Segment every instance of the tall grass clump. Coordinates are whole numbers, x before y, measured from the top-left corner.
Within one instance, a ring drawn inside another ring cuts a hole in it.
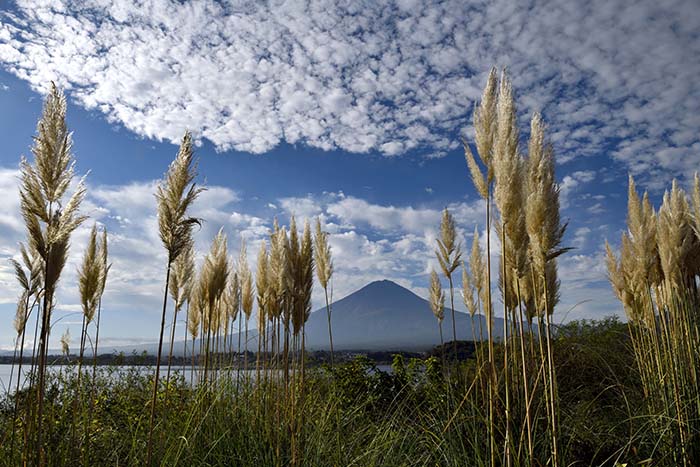
[[[41,298],[42,294],[43,272],[41,258],[35,250],[28,251],[24,244],[20,244],[21,263],[14,259],[9,259],[15,271],[15,277],[20,285],[22,291],[18,301],[13,325],[16,333],[14,358],[18,355],[17,380],[13,394],[18,395],[23,374],[23,362],[28,320]],[[11,427],[10,449],[13,456],[16,437],[15,432],[19,407],[19,398],[15,396]],[[13,359],[7,394],[9,395],[13,384],[13,378],[15,358]],[[39,317],[36,317],[35,329],[38,329]],[[36,345],[36,330],[34,336],[34,345]],[[25,426],[29,421],[25,419]]]
[[[32,151],[34,158],[33,165],[23,157],[20,166],[21,174],[20,197],[21,212],[27,229],[30,251],[36,251],[41,263],[42,275],[42,301],[40,311],[40,328],[38,350],[37,376],[35,380],[36,415],[32,424],[35,446],[32,463],[42,465],[46,462],[42,448],[44,401],[48,347],[51,325],[51,316],[55,303],[56,288],[67,259],[71,233],[87,218],[78,212],[81,203],[85,196],[86,188],[82,178],[77,184],[72,195],[66,196],[74,176],[74,161],[71,152],[72,140],[66,124],[66,100],[62,92],[53,84],[46,98],[42,115],[39,121]]]
[[[536,429],[536,412],[544,405],[549,436],[548,461],[553,465],[560,465],[558,439],[558,409],[551,327],[551,315],[558,300],[558,281],[556,275],[556,258],[565,251],[560,245],[565,227],[559,219],[559,189],[555,181],[553,152],[544,135],[544,126],[538,113],[533,116],[527,157],[521,151],[514,95],[509,77],[503,72],[500,79],[492,68],[481,101],[474,113],[475,139],[478,161],[468,142],[464,141],[466,161],[474,186],[486,203],[486,261],[484,266],[476,233],[470,260],[470,273],[465,272],[463,284],[465,304],[472,315],[479,306],[486,314],[489,376],[487,380],[489,455],[491,465],[535,462],[538,456],[533,440]],[[499,349],[502,364],[497,365],[495,358],[491,288],[491,230],[494,226],[500,245],[498,284],[503,305],[503,336]],[[537,330],[531,329],[534,318],[538,321]],[[474,302],[474,295],[480,298]]]
[[[225,311],[225,293],[227,288],[230,271],[227,249],[227,240],[222,228],[214,238],[209,251],[204,260],[200,275],[200,290],[201,298],[205,307],[202,316],[203,337],[205,341],[204,370],[202,376],[202,381],[206,387],[210,382],[210,370],[213,365],[211,355],[216,344],[221,330],[222,315]]]
[[[151,465],[153,427],[156,407],[161,357],[171,270],[174,262],[188,247],[192,241],[192,231],[195,225],[199,225],[199,220],[188,215],[188,210],[201,192],[202,188],[195,186],[194,179],[196,175],[191,135],[188,131],[183,138],[177,156],[170,166],[156,193],[159,236],[167,252],[167,264],[160,331],[151,409],[151,415],[148,442],[148,453],[147,464]]]
[[[697,380],[700,370],[700,335],[698,326],[700,299],[698,280],[700,273],[700,179],[696,174],[691,197],[674,182],[670,190],[665,192],[658,213],[653,207],[647,193],[640,199],[633,178],[629,177],[628,196],[627,231],[622,234],[619,257],[615,255],[610,245],[606,243],[608,273],[614,291],[625,309],[648,412],[653,421],[652,427],[658,438],[658,459],[664,465],[696,466],[700,459],[700,387]]]

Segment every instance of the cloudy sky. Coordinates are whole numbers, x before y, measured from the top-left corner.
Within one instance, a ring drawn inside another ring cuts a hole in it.
[[[194,213],[207,221],[197,235],[198,250],[205,251],[213,234],[223,225],[233,252],[245,237],[254,251],[275,218],[321,216],[330,232],[336,270],[333,294],[340,298],[372,280],[390,278],[424,296],[442,207],[452,209],[466,244],[475,225],[483,231],[484,206],[471,186],[459,140],[472,137],[471,114],[491,66],[507,67],[513,79],[524,138],[532,111],[542,111],[555,149],[564,216],[570,223],[565,244],[576,248],[561,260],[562,300],[554,319],[598,318],[621,312],[606,281],[601,248],[606,237],[616,244],[624,221],[626,178],[631,172],[656,201],[673,177],[686,184],[700,161],[700,10],[695,1],[489,1],[241,2],[146,0],[11,0],[0,5],[0,305],[0,348],[12,347],[14,303],[19,292],[8,263],[25,234],[18,211],[17,181],[19,156],[28,155],[44,95],[52,79],[66,90],[78,172],[88,174],[89,195],[83,209],[92,219],[75,234],[56,313],[58,336],[67,325],[79,336],[79,312],[75,275],[89,228],[94,221],[110,230],[113,267],[104,302],[105,344],[153,341],[157,336],[166,258],[155,231],[154,187],[177,150],[177,142],[187,128],[198,138],[199,180],[209,188],[198,201]]]

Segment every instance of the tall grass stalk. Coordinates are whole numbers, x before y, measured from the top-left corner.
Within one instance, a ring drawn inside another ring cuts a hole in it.
[[[450,291],[450,298],[453,338],[453,351],[456,355],[457,349],[457,339],[454,304],[454,291],[452,275],[459,265],[461,260],[461,244],[456,241],[457,234],[454,219],[446,207],[442,214],[440,230],[440,236],[437,240],[437,244],[438,248],[435,252],[437,258],[443,274],[449,283]]]
[[[441,352],[443,367],[445,366],[445,355],[443,333],[442,325],[444,318],[444,303],[445,299],[443,290],[438,276],[435,270],[431,270],[430,276],[429,293],[430,300],[429,303],[432,311],[438,322],[439,332],[440,336]]]
[[[15,277],[23,290],[18,300],[14,328],[18,334],[17,339],[19,343],[19,359],[17,373],[17,381],[14,392],[15,396],[12,422],[10,427],[11,431],[11,438],[10,442],[11,450],[14,454],[15,430],[20,399],[18,395],[23,374],[22,371],[27,324],[34,308],[41,297],[42,272],[41,259],[35,250],[28,252],[24,244],[20,244],[21,263],[11,258],[10,261],[14,268]],[[8,388],[8,394],[13,382],[12,371],[11,373]],[[36,333],[33,341],[36,342]],[[13,371],[14,369],[14,357],[13,359]]]
[[[479,104],[474,111],[473,120],[477,153],[483,167],[483,171],[473,154],[468,142],[464,140],[465,157],[472,181],[479,195],[486,201],[486,282],[485,286],[486,294],[486,300],[484,306],[487,323],[488,357],[489,364],[488,409],[489,459],[492,467],[496,466],[496,457],[495,448],[496,438],[494,421],[495,417],[495,400],[494,387],[496,383],[496,368],[494,358],[493,313],[491,287],[492,282],[491,273],[491,223],[492,187],[494,177],[493,160],[493,150],[497,127],[496,112],[498,86],[497,72],[493,67],[489,73],[485,87]]]
[[[700,194],[700,179],[696,174],[692,192],[690,196],[674,182],[665,195],[657,213],[652,205],[646,192],[640,200],[633,178],[629,177],[628,194],[627,231],[622,235],[619,259],[606,242],[608,273],[613,290],[622,303],[626,313],[638,369],[642,383],[649,416],[654,420],[652,427],[659,440],[661,455],[668,457],[677,465],[696,465],[700,459],[700,387],[698,382],[700,345],[697,310],[700,303],[697,278],[700,273]]]
[[[492,68],[480,103],[474,113],[475,138],[480,164],[475,158],[468,143],[464,142],[466,161],[476,189],[486,202],[487,255],[485,268],[480,263],[476,238],[470,260],[472,276],[467,275],[463,284],[465,304],[470,311],[476,305],[467,299],[480,289],[487,291],[481,303],[486,313],[490,376],[488,383],[488,422],[491,465],[495,465],[499,456],[505,465],[520,463],[522,452],[530,461],[535,456],[533,416],[531,410],[538,379],[544,378],[547,418],[551,439],[551,463],[558,466],[558,416],[550,315],[558,299],[558,282],[556,278],[556,258],[567,250],[560,245],[565,227],[559,220],[559,190],[554,178],[553,151],[544,138],[544,126],[538,114],[533,117],[527,158],[521,154],[514,98],[510,80],[505,72],[497,79],[496,70]],[[504,438],[500,455],[496,454],[497,381],[495,368],[492,323],[490,236],[492,221],[492,198],[497,208],[498,221],[495,225],[500,238],[500,265],[498,282],[504,306],[502,351],[503,367]],[[544,317],[545,324],[536,335],[542,352],[537,357],[532,346],[525,346],[524,316],[530,323],[533,316]],[[529,369],[539,367],[547,370],[531,373]],[[479,285],[476,279],[485,276],[485,284]],[[483,276],[473,271],[485,269]],[[471,285],[470,277],[475,278],[476,285]]]
[[[153,442],[153,429],[155,418],[161,357],[171,270],[174,262],[192,241],[191,233],[195,225],[199,225],[199,220],[193,217],[188,216],[187,212],[203,189],[195,186],[194,179],[196,175],[194,164],[194,157],[190,132],[186,132],[182,140],[177,156],[170,166],[162,183],[158,186],[156,196],[157,204],[159,236],[167,252],[167,264],[157,358],[150,415],[148,443],[147,466],[151,465]]]
[[[54,300],[57,284],[66,261],[71,233],[87,218],[77,212],[86,192],[84,181],[80,180],[73,194],[67,200],[63,199],[73,179],[74,164],[71,152],[71,136],[66,125],[66,99],[53,83],[45,100],[42,116],[37,126],[37,133],[32,151],[34,158],[33,165],[23,158],[20,165],[21,174],[20,201],[21,212],[28,232],[29,249],[38,253],[43,271],[43,288],[38,353],[36,398],[37,406],[34,425],[35,443],[33,464],[41,465],[45,463],[42,447],[44,404],[48,343],[51,326],[51,313],[55,305]]]
[[[169,290],[174,303],[174,309],[168,356],[168,366],[166,378],[166,384],[169,384],[175,338],[175,333],[177,325],[177,317],[178,313],[189,299],[191,292],[194,276],[195,267],[194,262],[194,246],[191,241],[183,251],[183,253],[175,260],[171,280],[169,284]]]
[[[326,309],[327,315],[330,350],[331,362],[332,367],[334,364],[334,355],[332,331],[331,318],[331,307],[328,294],[328,284],[331,279],[333,271],[333,265],[330,246],[328,242],[328,233],[322,231],[320,219],[316,218],[316,228],[314,241],[315,245],[315,258],[317,278],[324,291]]]
[[[78,412],[77,408],[82,396],[82,371],[88,326],[93,321],[101,295],[101,288],[102,262],[98,251],[97,226],[93,225],[91,230],[81,266],[78,272],[78,281],[80,298],[82,310],[82,320],[78,359],[76,393],[73,400],[74,414]],[[71,439],[75,448],[77,448],[75,433],[77,423],[75,419],[71,426]]]

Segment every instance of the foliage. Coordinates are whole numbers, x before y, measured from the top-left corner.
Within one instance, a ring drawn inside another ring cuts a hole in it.
[[[397,354],[390,369],[382,369],[363,355],[347,363],[316,367],[308,370],[303,408],[302,465],[319,466],[335,465],[428,466],[487,465],[488,439],[484,435],[488,418],[484,408],[462,383],[472,379],[474,359],[453,367],[448,378],[437,357],[407,359]],[[655,450],[653,433],[646,429],[650,420],[642,415],[642,395],[627,325],[612,318],[600,321],[577,321],[558,328],[554,342],[561,408],[562,461],[567,465],[613,465],[617,462],[636,465],[650,458],[662,460]],[[279,423],[275,422],[273,396],[279,389],[273,380],[257,385],[236,384],[236,372],[220,376],[218,385],[209,389],[191,389],[184,374],[176,373],[167,386],[159,389],[154,455],[164,465],[196,466],[201,465],[288,465],[291,458],[290,413],[281,409]],[[148,430],[148,411],[153,374],[144,367],[101,366],[93,387],[91,380],[81,380],[83,394],[95,393],[94,403],[83,397],[75,415],[72,396],[77,390],[75,367],[70,365],[48,373],[45,448],[52,465],[139,465],[145,461]],[[6,438],[15,396],[0,398],[0,429]],[[18,445],[12,455],[6,442],[0,448],[0,465],[17,465],[21,452]],[[546,422],[535,431],[535,447],[547,445]],[[80,442],[75,450],[67,435],[74,418]],[[89,439],[82,438],[89,422]],[[16,424],[19,436],[24,425]],[[23,390],[17,397],[27,397]],[[546,462],[546,452],[539,460]]]

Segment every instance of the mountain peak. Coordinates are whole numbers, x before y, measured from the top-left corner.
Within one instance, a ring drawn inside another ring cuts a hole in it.
[[[405,350],[428,349],[440,343],[439,327],[428,302],[407,288],[390,280],[379,280],[370,283],[332,304],[332,320],[334,345],[335,349],[358,350],[376,349],[387,350],[401,349]],[[324,307],[312,313],[306,327],[307,346],[314,349],[327,348],[329,343],[327,314]],[[455,316],[458,339],[472,339],[471,319],[465,313],[457,312]],[[443,329],[446,340],[452,327],[452,313],[446,310]],[[496,319],[494,326],[500,325]]]
[[[422,299],[410,290],[390,280],[379,280],[370,283],[344,298],[345,301],[360,301],[366,304],[373,304],[376,306],[384,306],[392,304],[396,305],[399,301],[403,306],[407,303],[416,303],[421,301]]]
[[[393,281],[386,279],[382,280],[377,280],[369,283],[357,291],[357,292],[368,289],[372,289],[379,288],[383,289],[392,288],[398,288],[408,290],[404,287],[400,285]]]

